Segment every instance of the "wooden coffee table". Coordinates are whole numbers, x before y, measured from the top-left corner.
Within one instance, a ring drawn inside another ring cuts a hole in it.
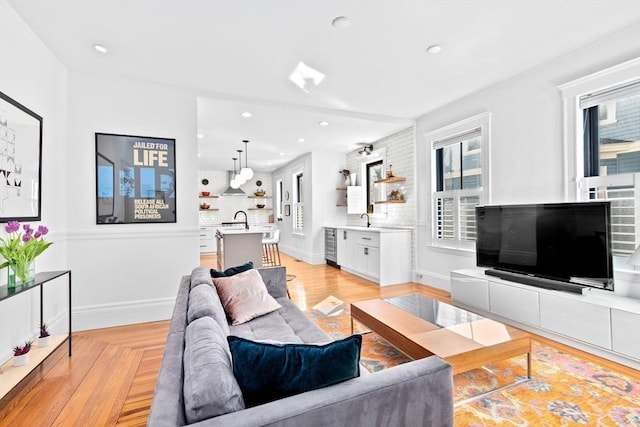
[[[454,374],[481,367],[490,363],[525,354],[527,358],[527,380],[531,375],[531,335],[523,331],[477,315],[453,306],[416,294],[408,294],[397,297],[356,302],[351,304],[351,327],[353,333],[353,320],[357,321],[373,331],[413,359],[417,359],[435,355],[439,356],[452,365]]]

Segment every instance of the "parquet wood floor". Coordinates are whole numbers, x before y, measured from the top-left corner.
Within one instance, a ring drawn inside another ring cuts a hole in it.
[[[73,426],[145,426],[147,419],[168,330],[169,321],[156,322],[73,333],[73,357],[67,357],[66,347],[62,346],[6,397],[0,403],[0,427]],[[409,292],[417,292],[446,301],[450,300],[448,293],[422,285],[408,284],[382,288],[370,282],[340,270],[324,265],[313,266],[296,260],[283,254],[282,261],[287,267],[287,273],[297,277],[289,283],[289,290],[293,301],[303,310],[309,309],[329,295],[333,295],[348,303]],[[623,371],[628,369],[572,349],[553,344],[584,357]],[[205,266],[215,266],[215,257],[204,256],[200,263]]]

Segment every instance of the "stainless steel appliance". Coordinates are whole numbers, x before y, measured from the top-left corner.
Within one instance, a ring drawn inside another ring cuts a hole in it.
[[[337,230],[334,228],[325,228],[325,257],[327,264],[338,268],[340,267],[337,263]]]

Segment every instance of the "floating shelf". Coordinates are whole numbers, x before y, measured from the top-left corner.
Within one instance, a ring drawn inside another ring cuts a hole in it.
[[[345,203],[338,203],[337,202],[336,207],[347,207],[347,204]]]
[[[199,198],[206,199],[215,198],[219,198],[219,195],[214,195],[204,196],[200,195]]]
[[[374,181],[375,184],[381,183],[385,183],[402,182],[406,180],[406,178],[404,177],[397,177],[393,176],[395,177],[386,178]]]
[[[386,201],[376,201],[375,204],[391,204],[402,203],[406,203],[406,200],[388,200]]]
[[[270,196],[261,196],[249,195],[248,198],[273,198]]]
[[[272,208],[268,208],[264,207],[266,208],[249,208],[246,210],[253,210],[264,211],[268,211],[272,210]]]
[[[339,191],[347,190],[347,186],[340,186],[335,188],[337,189],[335,190],[341,190]]]
[[[200,211],[218,211],[221,209],[217,208],[210,208],[206,209],[200,208]]]

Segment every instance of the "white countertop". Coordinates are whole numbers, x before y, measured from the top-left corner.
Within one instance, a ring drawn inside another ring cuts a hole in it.
[[[341,225],[332,225],[323,227],[327,228],[331,228],[347,230],[358,231],[363,231],[384,233],[408,231],[412,231],[413,227],[405,226],[387,226],[383,227],[373,226],[369,227],[363,226]]]
[[[220,227],[216,230],[222,235],[226,235],[249,234],[261,234],[265,232],[265,230],[263,229],[254,229],[250,228],[249,230],[242,228],[243,229],[231,228]]]

